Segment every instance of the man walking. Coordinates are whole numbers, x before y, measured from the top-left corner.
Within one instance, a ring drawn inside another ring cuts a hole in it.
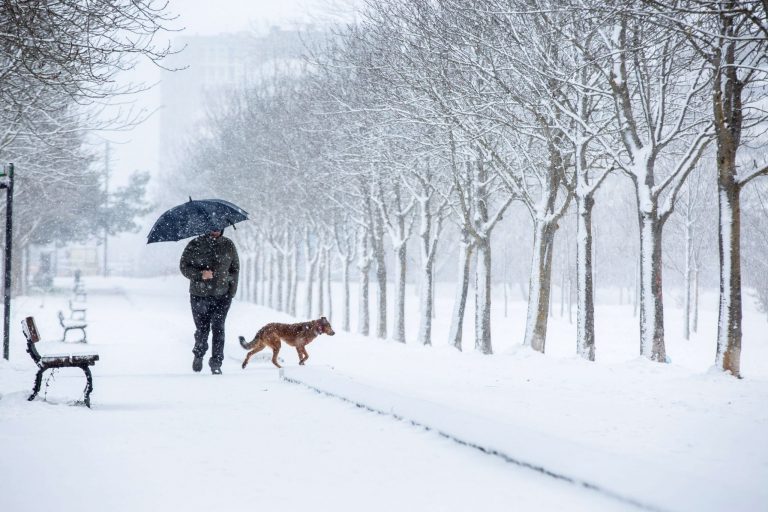
[[[221,374],[221,367],[223,360],[225,337],[225,319],[238,287],[239,261],[237,250],[233,242],[222,235],[223,231],[213,231],[207,234],[199,236],[190,241],[183,252],[180,262],[181,273],[191,281],[189,289],[192,313],[196,328],[195,337],[193,371],[198,372],[202,369],[203,358],[207,352],[209,331],[212,331],[212,354],[209,360],[209,365],[213,374]]]

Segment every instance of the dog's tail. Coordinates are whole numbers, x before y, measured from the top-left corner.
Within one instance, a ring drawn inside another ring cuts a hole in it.
[[[246,340],[243,336],[239,336],[239,340],[240,344],[244,349],[248,350],[254,347],[258,341],[258,336],[254,337],[254,338],[251,342],[246,342]]]
[[[239,336],[239,340],[240,344],[244,349],[249,350],[253,348],[259,341],[266,327],[266,326],[261,328],[250,342],[246,342],[245,338],[243,336]]]

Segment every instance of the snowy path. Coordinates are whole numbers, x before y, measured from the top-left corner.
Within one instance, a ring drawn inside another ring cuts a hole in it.
[[[241,319],[252,307],[236,303],[230,316],[228,354],[222,377],[190,372],[190,317],[177,285],[151,288],[92,291],[89,296],[89,337],[102,357],[95,369],[94,410],[69,406],[66,402],[79,396],[84,381],[78,371],[60,371],[48,391],[48,402],[25,402],[34,372],[18,333],[14,333],[11,362],[0,365],[0,510],[253,510],[437,510],[444,511],[489,510],[627,510],[628,506],[593,492],[518,467],[457,444],[434,433],[356,407],[279,380],[277,371],[264,363],[243,372],[236,366],[243,354],[236,346],[232,324],[258,325],[255,319]],[[42,308],[39,298],[21,298],[16,305],[13,326],[27,313],[37,316],[44,338],[58,335],[54,312],[64,304],[65,296],[47,298]]]
[[[699,511],[752,510],[757,501],[757,495],[743,489],[740,482],[716,480],[699,470],[682,473],[670,467],[662,461],[617,454],[602,450],[592,444],[539,432],[521,425],[506,423],[492,417],[485,417],[439,403],[396,393],[357,382],[329,367],[291,367],[281,370],[281,378],[365,409],[408,422],[435,432],[458,443],[557,479],[564,480],[645,510]],[[765,493],[760,493],[765,503]]]

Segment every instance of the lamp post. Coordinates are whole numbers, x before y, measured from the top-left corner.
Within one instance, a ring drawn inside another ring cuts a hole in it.
[[[0,175],[0,189],[6,189],[6,227],[4,278],[4,305],[3,358],[9,360],[9,341],[10,319],[11,285],[12,241],[12,217],[14,174],[14,163],[9,163],[4,166]]]

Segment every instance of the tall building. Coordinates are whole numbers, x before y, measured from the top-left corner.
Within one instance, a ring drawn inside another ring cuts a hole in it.
[[[163,173],[173,169],[185,144],[200,126],[208,111],[226,98],[231,91],[248,86],[263,72],[278,61],[288,61],[300,58],[304,48],[304,41],[313,34],[312,26],[296,30],[285,30],[274,27],[266,35],[246,32],[208,36],[184,36],[175,41],[174,47],[183,49],[163,63],[169,70],[162,71],[161,95],[159,164]]]

